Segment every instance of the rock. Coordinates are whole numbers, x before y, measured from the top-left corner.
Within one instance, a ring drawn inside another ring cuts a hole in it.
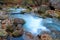
[[[6,37],[7,35],[7,33],[4,29],[0,29],[0,37]]]
[[[14,22],[20,24],[24,24],[26,22],[24,20],[19,18],[16,18],[15,17]]]
[[[60,0],[50,0],[50,1],[52,5],[53,6],[57,9],[60,9]]]
[[[18,24],[16,27],[16,29],[12,34],[13,37],[19,37],[23,35],[24,31],[24,30],[21,24]]]
[[[12,33],[12,36],[15,37],[21,37],[22,36],[24,32],[23,28],[20,28],[20,30],[17,30]]]
[[[6,29],[7,32],[11,32],[11,34],[14,30],[14,27],[10,25],[8,25]]]
[[[25,21],[23,19],[19,18],[15,18],[14,21],[14,25],[17,26],[19,24],[23,24],[21,25],[25,24]]]
[[[39,9],[41,12],[45,13],[46,10],[49,10],[49,7],[47,5],[43,4],[42,4]]]
[[[16,30],[20,30],[23,26],[20,24],[18,24],[16,28]]]
[[[51,36],[52,35],[46,34],[42,34],[41,36],[41,40],[53,40]]]

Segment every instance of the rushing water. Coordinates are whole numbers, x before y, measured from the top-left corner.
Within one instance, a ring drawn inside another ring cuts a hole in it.
[[[58,31],[60,31],[60,25],[56,24],[59,22],[53,22],[55,21],[51,18],[47,18],[45,19],[33,16],[29,14],[13,14],[15,15],[10,15],[11,18],[20,18],[24,19],[26,23],[25,24],[23,28],[26,29],[24,30],[32,33],[32,34],[37,35],[41,33],[43,31],[51,32],[50,31],[49,27],[50,28]],[[22,40],[24,38],[20,37],[18,38],[11,38],[14,40],[18,40],[16,39],[20,40],[21,39]]]
[[[46,20],[42,18],[36,17],[29,14],[14,14],[16,15],[11,15],[11,17],[16,18],[21,18],[25,20],[26,22],[24,26],[24,29],[27,31],[31,32],[33,34],[37,35],[42,31],[51,31],[47,28],[45,27],[47,26],[43,26],[43,23],[52,23],[52,21],[50,20]]]
[[[56,30],[60,31],[59,27],[60,29],[60,25],[56,24],[60,21],[56,22],[54,22],[54,19],[50,18],[45,18],[47,19],[40,18],[33,15],[30,15],[33,13],[29,14],[25,13],[27,14],[20,14],[16,13],[18,14],[14,14],[12,15],[11,13],[10,18],[20,18],[24,19],[26,23],[25,24],[23,28],[26,29],[24,30],[32,33],[32,34],[37,35],[41,33],[41,31],[45,31],[50,32],[50,29],[48,27],[52,28]],[[18,37],[18,39],[19,39],[19,38]],[[15,40],[15,39],[14,38],[14,40]],[[16,38],[16,40],[17,40],[17,39]]]

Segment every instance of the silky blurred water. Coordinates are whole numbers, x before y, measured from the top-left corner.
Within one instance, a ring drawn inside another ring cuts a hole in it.
[[[25,31],[31,32],[33,35],[37,35],[40,34],[43,31],[51,32],[51,29],[53,29],[54,30],[60,31],[60,25],[58,25],[58,23],[59,21],[57,21],[55,22],[54,19],[51,18],[46,18],[46,19],[40,18],[29,14],[15,14],[10,16],[10,18],[21,18],[24,19],[26,23],[25,23],[24,27],[23,27]],[[19,37],[19,38],[12,38],[12,40],[17,40],[18,39],[18,40],[24,40],[23,37]],[[56,35],[53,35],[56,36]],[[50,28],[52,28],[50,29]]]
[[[45,31],[50,32],[50,31],[49,27],[54,29],[58,31],[60,31],[60,25],[58,25],[58,22],[60,21],[56,21],[55,23],[54,19],[50,18],[45,18],[47,19],[40,18],[34,15],[31,14],[33,13],[27,13],[23,14],[17,13],[16,14],[12,14],[8,16],[11,18],[20,18],[24,19],[26,23],[25,23],[24,27],[23,27],[25,31],[31,32],[33,35],[37,35],[41,33],[41,31]],[[13,38],[13,40],[17,40],[17,38]],[[19,37],[18,40],[20,39]]]
[[[24,26],[25,31],[28,31],[35,35],[38,35],[41,31],[46,31],[50,32],[50,30],[44,26],[43,27],[43,23],[52,23],[52,20],[46,20],[42,18],[36,17],[29,14],[14,14],[16,15],[11,15],[11,17],[16,18],[21,18],[25,20],[26,22]],[[39,31],[40,29],[40,32]]]

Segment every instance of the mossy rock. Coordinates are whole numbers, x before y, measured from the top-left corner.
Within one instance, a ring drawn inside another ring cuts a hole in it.
[[[23,33],[19,33],[19,31],[17,30],[12,33],[12,37],[20,37],[24,34]]]
[[[7,32],[11,32],[11,34],[14,30],[13,26],[7,26],[6,30]]]

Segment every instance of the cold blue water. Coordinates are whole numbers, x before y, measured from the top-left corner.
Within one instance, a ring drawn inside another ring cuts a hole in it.
[[[60,25],[59,25],[55,22],[54,24],[54,20],[51,18],[47,18],[45,19],[33,16],[29,14],[13,14],[15,15],[10,15],[10,18],[21,18],[25,20],[26,22],[23,28],[26,29],[24,30],[30,32],[34,35],[37,35],[41,33],[41,31],[45,31],[50,32],[50,29],[48,27],[52,28],[58,31],[60,31]],[[14,40],[18,40],[16,39],[21,40],[22,39],[23,40],[22,36],[21,38],[11,38]]]
[[[56,22],[55,23],[54,19],[50,18],[43,19],[43,18],[36,17],[34,14],[33,16],[31,12],[31,14],[26,13],[24,14],[16,13],[18,14],[13,14],[9,15],[9,17],[14,19],[15,18],[20,18],[24,19],[26,23],[25,23],[24,27],[23,27],[25,31],[31,32],[33,35],[37,35],[41,33],[41,31],[45,31],[50,32],[50,29],[48,27],[56,29],[58,31],[60,31],[59,27],[60,29],[60,25],[56,24],[60,21]],[[23,40],[23,37],[18,37],[20,38],[10,38],[13,40]]]

